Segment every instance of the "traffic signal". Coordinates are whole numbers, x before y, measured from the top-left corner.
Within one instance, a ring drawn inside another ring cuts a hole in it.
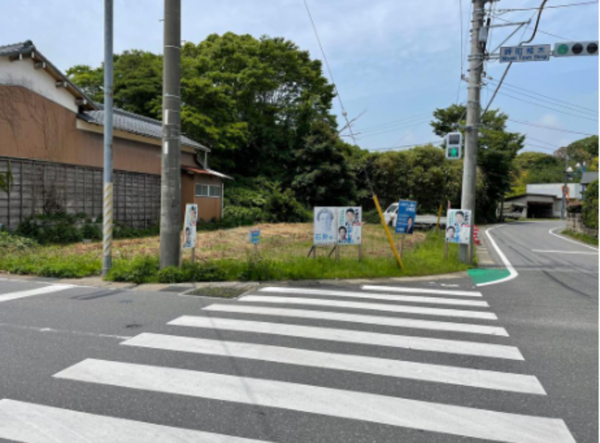
[[[556,57],[581,56],[598,56],[598,41],[585,41],[583,42],[564,42],[556,43],[554,47],[553,56]]]
[[[461,159],[462,155],[462,142],[463,138],[462,133],[458,132],[454,132],[456,133],[451,133],[447,134],[446,139],[446,158],[450,160],[457,160]]]

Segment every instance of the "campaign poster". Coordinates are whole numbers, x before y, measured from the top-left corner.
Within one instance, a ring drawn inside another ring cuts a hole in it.
[[[196,247],[196,232],[198,209],[198,204],[187,204],[185,214],[184,221],[183,244],[182,249],[192,249]]]
[[[362,240],[362,207],[337,207],[337,232],[338,244],[343,245],[360,245]]]
[[[410,201],[400,200],[399,203],[396,221],[396,234],[405,234],[412,235],[414,230],[416,214],[417,202],[415,201]]]
[[[449,210],[447,215],[446,236],[446,242],[460,244],[470,244],[470,235],[472,219],[472,212],[469,210],[455,209],[453,210]]]
[[[251,244],[256,245],[260,243],[260,236],[261,238],[260,228],[254,228],[256,229],[252,229],[249,234],[249,239]]]
[[[337,242],[337,228],[336,230],[337,222],[337,207],[314,207],[314,234],[313,243],[315,246],[332,245]]]

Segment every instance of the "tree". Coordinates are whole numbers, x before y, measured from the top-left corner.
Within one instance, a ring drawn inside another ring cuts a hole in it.
[[[182,49],[182,132],[214,150],[212,165],[227,173],[248,176],[265,175],[286,185],[291,185],[291,174],[294,170],[294,150],[302,146],[314,122],[323,121],[334,130],[337,126],[335,118],[331,112],[334,88],[323,75],[321,62],[310,58],[308,51],[302,51],[293,42],[280,38],[263,37],[258,39],[251,36],[228,33],[221,36],[213,34],[197,45],[187,42]],[[115,106],[129,111],[156,118],[161,117],[162,75],[162,57],[148,52],[140,51],[127,51],[115,57]],[[70,78],[98,101],[102,100],[102,67],[94,69],[86,66],[76,66],[68,71]]]
[[[490,221],[496,219],[498,204],[510,189],[510,178],[512,167],[512,161],[523,146],[525,137],[518,133],[513,133],[506,131],[506,122],[509,116],[497,110],[490,110],[483,115],[479,132],[478,170],[482,177],[479,182],[477,197],[476,218],[480,221]],[[466,108],[462,105],[452,105],[447,108],[434,110],[434,120],[430,123],[437,136],[444,137],[447,133],[456,131],[455,127],[457,123],[465,124]]]
[[[296,150],[294,154],[294,162],[296,166],[293,180],[291,185],[300,201],[312,205],[343,205],[352,204],[356,197],[356,183],[340,145],[344,144],[326,122],[317,122],[305,139],[304,146]]]

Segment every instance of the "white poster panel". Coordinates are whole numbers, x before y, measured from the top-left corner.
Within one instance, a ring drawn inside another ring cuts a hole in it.
[[[472,212],[469,210],[456,209],[452,210],[448,210],[446,232],[446,242],[460,244],[469,244],[470,240],[469,238],[471,229],[472,217]]]
[[[192,249],[196,247],[196,232],[198,209],[198,204],[187,204],[185,213],[183,235],[183,249]]]
[[[314,246],[332,245],[337,242],[337,207],[314,207],[314,235],[313,242]]]
[[[341,245],[360,245],[362,240],[362,207],[337,207],[337,227],[338,243]]]

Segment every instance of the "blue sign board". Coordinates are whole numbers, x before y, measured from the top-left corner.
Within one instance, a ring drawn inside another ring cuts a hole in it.
[[[545,61],[549,61],[551,54],[551,45],[532,45],[529,46],[501,47],[499,60],[501,63],[516,62]]]
[[[260,243],[260,228],[257,228],[250,231],[250,242],[255,245]]]
[[[413,201],[406,201],[400,200],[396,219],[396,234],[413,234],[414,227],[417,207],[417,202]]]

